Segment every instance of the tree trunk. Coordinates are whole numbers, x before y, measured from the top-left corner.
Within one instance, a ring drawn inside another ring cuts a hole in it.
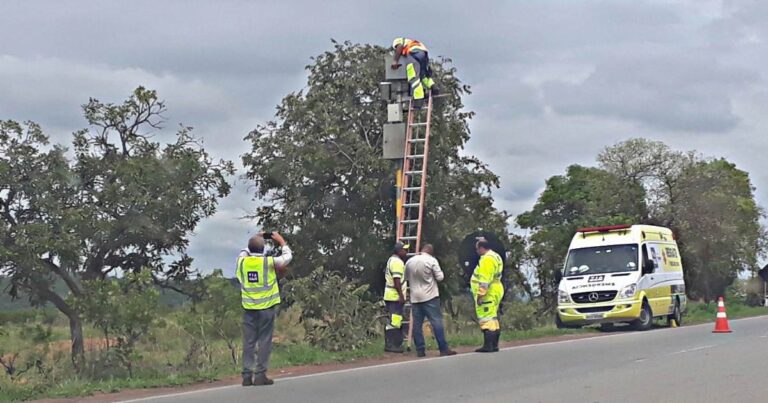
[[[71,344],[71,358],[73,366],[78,373],[82,370],[85,358],[84,355],[84,346],[82,322],[79,316],[75,313],[69,317]]]
[[[84,347],[82,321],[77,311],[72,307],[60,296],[45,286],[41,284],[35,290],[41,298],[52,303],[58,310],[68,317],[70,327],[71,349],[71,357],[72,363],[76,371],[79,372],[83,369],[84,359]]]

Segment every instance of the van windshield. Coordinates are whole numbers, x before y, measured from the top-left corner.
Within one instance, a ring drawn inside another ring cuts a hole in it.
[[[617,245],[583,248],[570,250],[566,262],[564,273],[564,277],[588,274],[634,271],[638,269],[638,244],[627,244],[625,245]]]

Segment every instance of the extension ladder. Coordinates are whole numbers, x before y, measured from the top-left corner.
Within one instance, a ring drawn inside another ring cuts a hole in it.
[[[397,228],[396,239],[411,246],[407,256],[413,256],[420,250],[424,211],[430,130],[432,107],[432,97],[430,92],[427,102],[426,109],[415,107],[413,98],[409,101],[404,154],[402,170],[398,171],[396,181],[398,196],[396,203],[396,222]],[[408,331],[404,341],[409,352],[413,341],[413,323],[412,306],[410,302],[406,302],[403,315],[406,319],[403,324],[408,326]]]
[[[409,100],[405,146],[402,170],[397,175],[398,198],[396,203],[397,225],[396,239],[412,247],[409,251],[409,256],[419,252],[421,245],[421,239],[424,216],[424,203],[425,199],[432,103],[432,96],[428,96],[426,109],[414,109],[414,100]]]

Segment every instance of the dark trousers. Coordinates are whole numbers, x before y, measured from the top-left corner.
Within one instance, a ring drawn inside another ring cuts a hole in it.
[[[422,79],[426,77],[432,77],[432,71],[429,65],[429,60],[427,52],[419,51],[414,51],[409,54],[419,65],[419,78]]]
[[[401,323],[403,318],[404,308],[404,304],[402,304],[398,301],[385,301],[385,305],[387,309],[389,316],[389,321],[385,329],[397,329],[401,328]],[[399,315],[399,320],[394,320],[393,315]]]
[[[243,319],[243,375],[254,374],[258,376],[265,375],[267,370],[272,346],[272,339],[277,306],[274,306],[270,308],[262,310],[244,310]]]
[[[448,350],[448,345],[445,336],[439,296],[426,302],[412,304],[413,320],[413,340],[417,351],[425,351],[425,343],[423,333],[423,324],[425,316],[429,320],[440,351],[443,352]]]

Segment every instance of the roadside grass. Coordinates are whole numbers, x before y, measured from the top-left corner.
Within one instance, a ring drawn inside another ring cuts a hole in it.
[[[717,302],[706,303],[698,302],[689,302],[683,318],[683,324],[697,324],[711,322],[715,321],[717,310]],[[726,301],[725,305],[728,318],[733,319],[764,315],[768,315],[768,308],[759,306],[749,306],[737,301]]]
[[[0,402],[48,398],[62,398],[84,396],[100,393],[116,392],[125,389],[136,389],[186,385],[213,381],[238,375],[240,370],[229,358],[229,351],[223,343],[211,343],[206,360],[218,364],[198,366],[195,370],[185,370],[171,367],[168,363],[183,361],[186,353],[182,345],[173,341],[178,335],[166,334],[154,342],[143,346],[142,361],[133,378],[117,376],[94,380],[65,374],[63,369],[57,369],[51,378],[37,376],[13,382],[6,376],[0,376]],[[383,340],[375,339],[360,349],[340,352],[328,352],[304,343],[282,343],[275,346],[270,365],[272,371],[294,366],[353,362],[357,360],[383,357]],[[502,332],[502,341],[516,341],[571,334],[598,332],[598,328],[590,327],[579,329],[558,329],[551,325],[525,330],[507,330]],[[447,334],[449,346],[478,346],[482,344],[482,336],[476,326],[460,326]],[[715,319],[717,303],[708,304],[693,302],[688,304],[683,325],[711,322]],[[728,302],[727,307],[728,317],[733,319],[753,316],[768,315],[768,308],[748,306],[738,302]],[[0,340],[4,347],[18,345],[24,342],[5,335]],[[437,350],[433,335],[428,333],[425,337],[428,350]],[[66,333],[65,327],[55,327],[56,340]],[[61,367],[69,365],[66,359],[60,362]]]

